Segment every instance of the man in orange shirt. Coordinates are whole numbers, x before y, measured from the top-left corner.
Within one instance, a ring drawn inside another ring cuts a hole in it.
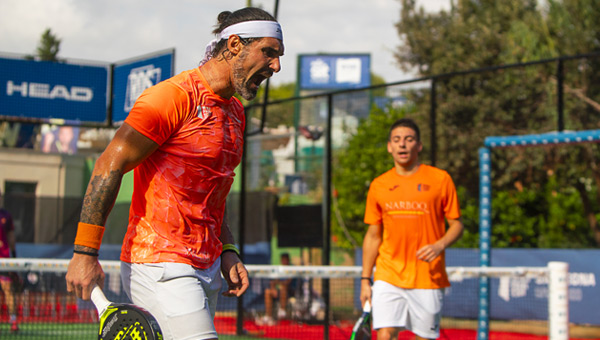
[[[373,308],[373,325],[379,340],[397,339],[398,332],[404,329],[412,331],[418,339],[436,339],[439,335],[439,326],[444,288],[450,285],[446,274],[444,250],[460,238],[463,231],[458,200],[452,179],[445,171],[419,162],[419,154],[422,149],[419,127],[411,119],[400,119],[393,124],[389,132],[387,148],[394,161],[394,168],[374,179],[371,184],[368,193],[364,220],[369,226],[363,242],[363,258],[361,284],[361,302],[371,301]],[[375,267],[374,282],[371,287],[374,266]],[[450,227],[446,232],[445,219]]]
[[[234,169],[241,162],[245,121],[243,106],[234,94],[238,94],[248,101],[254,98],[261,82],[280,70],[280,59],[284,51],[282,29],[271,15],[261,9],[248,7],[234,12],[225,11],[219,14],[217,28],[212,32],[218,37],[207,46],[206,54],[199,67],[181,73],[146,90],[137,100],[127,118],[96,163],[84,200],[72,258],[66,276],[68,292],[75,292],[79,298],[88,299],[95,284],[103,286],[104,273],[97,259],[106,220],[113,205],[124,173],[134,169],[134,188],[128,226],[121,252],[121,272],[124,289],[134,303],[148,310],[158,320],[165,339],[217,339],[217,334],[213,322],[218,294],[221,288],[221,271],[229,286],[224,295],[240,297],[249,287],[248,273],[241,260],[225,217],[225,204],[234,176]]]

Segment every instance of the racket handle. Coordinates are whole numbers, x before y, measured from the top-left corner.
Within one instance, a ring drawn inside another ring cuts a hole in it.
[[[365,303],[365,305],[363,307],[363,312],[371,312],[371,305],[368,299]]]
[[[101,317],[111,303],[110,302],[105,296],[100,287],[96,284],[95,284],[93,289],[91,293],[91,299],[98,311],[98,315]]]

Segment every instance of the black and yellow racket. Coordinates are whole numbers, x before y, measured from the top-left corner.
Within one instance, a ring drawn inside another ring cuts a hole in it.
[[[163,338],[159,325],[155,318],[147,311],[140,307],[130,304],[111,303],[105,296],[100,287],[96,285],[93,289],[91,294],[91,298],[99,313],[100,325],[98,340],[162,340]]]
[[[371,325],[371,306],[369,301],[367,300],[363,308],[363,312],[355,324],[353,328],[352,334],[350,340],[370,340],[372,336]]]

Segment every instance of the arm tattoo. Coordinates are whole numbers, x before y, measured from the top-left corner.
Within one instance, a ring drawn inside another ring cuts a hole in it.
[[[108,176],[97,175],[93,177],[88,186],[86,194],[84,198],[82,210],[80,217],[80,221],[86,223],[102,226],[104,225],[109,214],[112,209],[118,193],[123,174],[121,170],[112,170]]]

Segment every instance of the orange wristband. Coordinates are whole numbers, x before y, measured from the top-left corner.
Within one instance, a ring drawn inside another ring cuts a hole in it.
[[[103,226],[99,226],[81,222],[79,222],[74,244],[91,248],[99,250],[102,240],[103,234],[105,229]]]

